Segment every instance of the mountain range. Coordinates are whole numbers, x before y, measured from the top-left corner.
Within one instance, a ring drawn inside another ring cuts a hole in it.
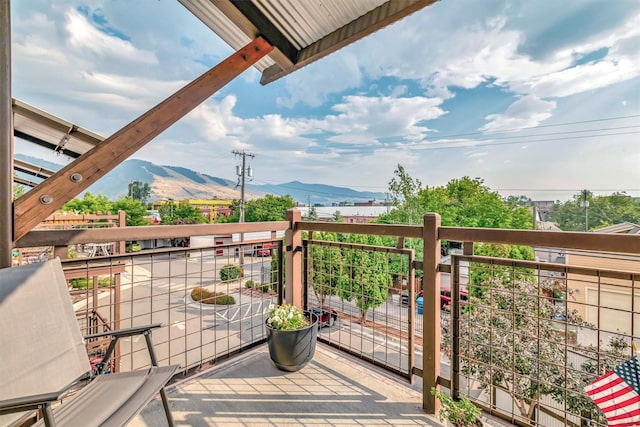
[[[192,199],[240,199],[240,191],[236,181],[216,177],[182,167],[165,165],[161,166],[145,160],[130,159],[119,165],[86,190],[92,193],[106,195],[110,200],[115,200],[122,196],[127,195],[129,183],[133,181],[148,183],[150,187],[150,201],[170,198],[175,200]],[[329,206],[335,203],[346,202],[365,202],[371,200],[383,201],[387,195],[381,192],[363,192],[344,187],[304,183],[296,181],[286,183],[258,185],[248,184],[245,188],[245,197],[250,200],[270,194],[278,196],[289,195],[299,204],[307,204],[310,199],[313,204]],[[55,171],[59,170],[63,166],[42,159],[24,155],[16,154],[15,158]]]

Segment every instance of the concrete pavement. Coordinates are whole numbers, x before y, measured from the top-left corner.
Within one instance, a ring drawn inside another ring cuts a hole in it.
[[[244,353],[199,374],[172,385],[168,390],[171,408],[177,425],[186,426],[351,426],[442,426],[435,417],[424,414],[421,408],[421,394],[406,383],[318,342],[315,358],[301,371],[290,373],[277,370],[270,361],[266,344]],[[160,401],[155,399],[129,425],[133,427],[158,426],[167,425]]]

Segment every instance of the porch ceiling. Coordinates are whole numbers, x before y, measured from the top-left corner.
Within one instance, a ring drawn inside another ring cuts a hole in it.
[[[260,35],[275,47],[274,51],[255,65],[262,74],[261,84],[268,84],[298,69],[338,50],[437,1],[438,0],[324,0],[320,1],[286,0],[178,0],[192,13],[236,50]]]

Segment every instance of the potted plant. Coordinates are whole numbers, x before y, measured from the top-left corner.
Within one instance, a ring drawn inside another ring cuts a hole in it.
[[[430,392],[441,402],[441,408],[439,414],[440,421],[447,421],[451,425],[457,427],[463,427],[482,426],[484,425],[480,418],[481,410],[477,407],[467,398],[462,396],[457,400],[433,387]]]
[[[271,359],[278,369],[291,372],[301,369],[314,357],[316,345],[318,326],[318,317],[310,311],[304,311],[292,305],[285,304],[272,307],[266,322],[268,348]]]

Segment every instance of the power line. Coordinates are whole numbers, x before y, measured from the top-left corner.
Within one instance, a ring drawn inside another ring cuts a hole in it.
[[[500,134],[504,133],[521,131],[528,130],[526,131],[542,128],[556,127],[563,126],[579,124],[600,122],[633,118],[637,118],[640,117],[640,114],[638,115],[620,116],[616,117],[586,120],[580,121],[560,123],[556,124],[538,125],[534,127],[524,129],[520,128],[482,132],[478,132],[458,134],[444,135],[440,137],[445,138],[452,138],[464,136],[482,135],[493,134]]]

